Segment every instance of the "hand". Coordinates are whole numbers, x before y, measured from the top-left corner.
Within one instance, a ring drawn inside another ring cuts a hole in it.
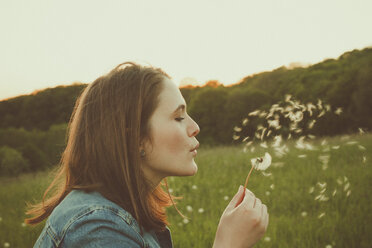
[[[262,204],[261,200],[255,197],[253,193],[247,189],[244,191],[244,187],[240,186],[238,191],[226,208],[221,217],[217,230],[213,247],[216,248],[220,247],[227,248],[250,248],[261,239],[267,229],[269,218],[266,205]]]

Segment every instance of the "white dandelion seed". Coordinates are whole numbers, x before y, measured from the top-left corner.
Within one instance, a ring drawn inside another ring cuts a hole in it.
[[[271,238],[269,237],[265,237],[264,240],[266,242],[270,242],[271,240]]]
[[[183,226],[183,224],[184,223],[180,222],[179,221],[178,226]]]
[[[241,132],[242,130],[242,128],[240,127],[235,126],[234,129],[235,132]]]
[[[261,143],[260,146],[266,149],[268,148],[268,146],[266,142],[267,141],[265,141]]]
[[[319,110],[323,109],[322,102],[319,98],[317,104],[318,109],[321,109]]]
[[[312,194],[314,192],[315,186],[314,188],[313,186],[309,188],[309,194]]]
[[[321,146],[325,146],[327,144],[327,140],[326,139],[322,140],[321,145]]]
[[[290,101],[292,96],[290,94],[286,94],[285,97],[285,102],[289,102]]]
[[[332,245],[326,245],[325,248],[332,248]]]
[[[337,192],[337,189],[335,189],[332,194],[333,198],[336,194]]]
[[[317,182],[317,184],[320,188],[324,188],[328,185],[327,184],[326,182],[322,183],[321,182]]]
[[[193,210],[193,208],[192,207],[188,205],[187,207],[186,205],[186,209],[188,212],[192,212]]]
[[[251,112],[247,115],[250,116],[256,116],[261,112],[258,110],[256,110]]]
[[[331,110],[331,106],[328,104],[325,105],[325,110],[328,112],[332,111]]]
[[[265,132],[267,129],[268,128],[264,128],[262,131],[260,139],[262,141],[265,134]]]
[[[204,213],[204,209],[203,208],[199,208],[198,211],[198,213]]]
[[[346,197],[349,197],[350,193],[351,195],[351,190],[348,190],[347,194],[346,192]]]
[[[311,139],[315,139],[315,136],[310,134],[308,134],[307,137]]]
[[[320,192],[320,194],[323,194],[326,190],[326,188],[323,188]]]
[[[306,217],[307,216],[307,212],[305,211],[304,210],[301,214],[302,217]]]
[[[271,127],[275,128],[279,127],[279,120],[275,119],[276,120],[268,120],[267,122],[270,128]]]
[[[184,217],[183,222],[184,224],[188,224],[189,223],[189,219],[185,218]]]
[[[361,150],[366,150],[366,148],[364,146],[360,145],[358,145],[358,148]]]
[[[272,132],[272,130],[269,130],[266,135],[266,137],[269,137]]]
[[[263,171],[262,170],[262,175],[266,177],[268,177],[272,176],[272,173],[271,172],[267,173]]]
[[[306,158],[308,156],[305,154],[302,154],[298,155],[298,158]]]
[[[271,155],[267,152],[266,152],[263,158],[255,158],[251,159],[251,163],[254,168],[254,169],[259,170],[266,170],[271,164],[272,159]]]
[[[259,132],[255,132],[255,137],[258,139],[260,139],[261,136]]]
[[[308,128],[311,129],[313,128],[316,121],[317,120],[311,120],[308,125]]]
[[[168,191],[170,192],[168,193],[173,193],[175,191],[171,188],[170,187]]]
[[[321,213],[318,217],[318,219],[323,218],[325,216],[325,212]]]
[[[360,134],[364,134],[365,133],[363,129],[362,128],[358,128]]]
[[[332,149],[336,150],[340,148],[340,145],[335,145],[337,146],[332,146]]]
[[[337,115],[339,115],[343,112],[342,107],[341,109],[340,107],[336,109],[334,113]]]
[[[194,190],[198,189],[197,188],[197,185],[193,185],[192,188]]]
[[[249,120],[248,118],[244,118],[242,122],[242,125],[245,126],[248,124]]]
[[[359,143],[356,141],[350,141],[345,144],[350,145],[354,145]]]
[[[344,186],[344,190],[345,192],[349,189],[350,185],[349,181],[348,184],[347,182]]]
[[[282,136],[280,135],[278,135],[274,137],[274,140],[272,144],[272,147],[278,147],[280,146],[282,141]]]
[[[272,163],[272,166],[276,168],[280,168],[284,166],[284,162],[274,162],[276,163]]]
[[[362,161],[364,163],[366,163],[367,160],[366,156],[363,156]]]
[[[251,145],[252,143],[253,145],[253,141],[250,141],[245,144],[246,147]]]
[[[348,179],[345,175],[344,177],[344,182],[347,182],[348,180]]]
[[[270,195],[270,191],[266,191],[265,193],[267,197],[268,196]]]
[[[241,137],[239,136],[234,134],[232,138],[235,140],[237,140]]]
[[[317,117],[318,118],[319,118],[325,115],[325,111],[323,109]]]
[[[255,150],[255,147],[251,147],[250,151],[251,151],[252,154]]]
[[[5,241],[4,246],[6,248],[10,247],[10,243],[6,242]]]
[[[339,177],[337,180],[337,183],[340,185],[343,183],[342,178]]]
[[[242,141],[243,143],[247,141],[249,138],[249,136],[245,137]]]
[[[21,223],[21,227],[26,227],[26,223]]]
[[[271,184],[270,187],[273,191],[275,189],[275,185],[273,184]]]
[[[228,196],[224,196],[224,200],[226,201],[230,198]]]

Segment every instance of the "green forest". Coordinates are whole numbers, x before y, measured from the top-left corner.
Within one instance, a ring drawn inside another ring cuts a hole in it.
[[[242,142],[233,138],[237,127],[244,126],[242,133],[246,136],[253,135],[259,121],[251,118],[247,125],[242,125],[248,114],[255,110],[268,111],[273,104],[280,104],[289,95],[305,104],[316,104],[320,102],[330,110],[318,120],[310,134],[318,136],[330,136],[354,133],[361,129],[369,131],[372,127],[372,48],[366,48],[362,50],[355,50],[345,53],[336,59],[327,59],[319,63],[306,67],[288,68],[284,66],[271,71],[248,76],[232,86],[224,86],[215,80],[206,82],[204,86],[188,86],[180,89],[187,103],[188,113],[199,124],[201,131],[197,138],[202,144],[215,145],[227,145]],[[61,86],[40,91],[30,95],[25,95],[1,101],[0,106],[0,176],[17,175],[23,172],[39,170],[56,165],[65,146],[67,125],[71,115],[75,101],[87,84],[74,84],[69,86]],[[304,116],[305,121],[310,116]]]

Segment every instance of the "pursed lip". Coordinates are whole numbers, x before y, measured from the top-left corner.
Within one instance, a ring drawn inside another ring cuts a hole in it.
[[[192,149],[189,151],[191,152],[199,148],[199,143],[197,143],[197,145]]]

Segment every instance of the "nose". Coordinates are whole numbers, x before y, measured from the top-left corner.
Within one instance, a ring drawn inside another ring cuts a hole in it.
[[[188,135],[191,137],[193,137],[197,135],[200,131],[200,129],[197,123],[190,117],[190,123],[188,129]]]

